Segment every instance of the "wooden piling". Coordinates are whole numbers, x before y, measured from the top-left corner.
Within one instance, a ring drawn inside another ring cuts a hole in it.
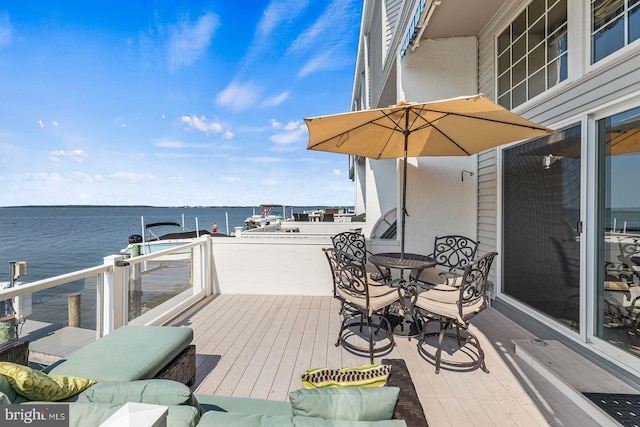
[[[78,291],[78,293],[72,293],[68,295],[68,318],[70,327],[80,327],[81,317],[81,295]]]

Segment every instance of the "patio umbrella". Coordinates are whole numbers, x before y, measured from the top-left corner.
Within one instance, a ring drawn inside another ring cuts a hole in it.
[[[505,143],[541,136],[554,131],[525,119],[494,103],[480,94],[424,103],[402,103],[385,108],[351,112],[305,119],[309,132],[309,141],[307,149],[355,155],[376,159],[403,158],[401,255],[404,256],[406,204],[406,169],[407,157],[432,156],[468,156]]]

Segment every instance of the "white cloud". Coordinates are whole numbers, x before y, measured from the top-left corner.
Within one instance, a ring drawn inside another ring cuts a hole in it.
[[[83,161],[88,155],[85,151],[80,149],[75,149],[77,150],[73,150],[66,154],[74,161],[74,162],[79,163]]]
[[[315,72],[319,71],[335,69],[337,65],[335,59],[332,60],[333,52],[329,51],[324,51],[309,60],[298,73],[298,78],[302,78]]]
[[[261,180],[261,184],[267,186],[275,186],[279,184],[279,182],[277,179],[273,178],[264,178]]]
[[[186,148],[187,144],[181,141],[165,140],[157,140],[153,142],[153,146],[164,148]]]
[[[342,171],[339,169],[334,169],[333,172],[333,174],[337,176],[341,176],[342,175]]]
[[[34,173],[29,173],[21,175],[19,179],[26,181],[37,181],[54,182],[58,182],[62,181],[61,175],[57,173],[39,172]]]
[[[301,121],[291,121],[284,125],[272,118],[271,123],[273,127],[282,131],[271,136],[269,140],[279,145],[288,145],[296,142],[303,141],[306,137],[308,132],[305,124]]]
[[[109,176],[110,179],[116,181],[134,184],[146,182],[152,182],[156,180],[156,177],[150,174],[143,174],[131,172],[118,172]]]
[[[55,162],[59,162],[63,157],[68,157],[72,161],[76,163],[81,163],[90,155],[86,151],[78,149],[74,150],[68,151],[58,150],[49,152],[49,161]]]
[[[69,179],[72,181],[82,183],[90,183],[94,182],[94,178],[92,176],[82,172],[72,172],[72,173],[68,175]]]
[[[208,134],[211,132],[218,133],[223,133],[223,127],[221,123],[214,121],[208,120],[205,116],[197,117],[194,115],[192,116],[181,116],[181,121],[187,124],[188,127],[194,129],[204,132]]]
[[[240,177],[222,176],[218,178],[218,181],[224,183],[231,183],[240,182],[241,180],[241,178]]]
[[[256,157],[254,158],[247,158],[250,162],[255,163],[275,163],[283,161],[283,159],[282,158],[274,157]]]
[[[156,153],[155,156],[159,158],[168,158],[185,159],[194,158],[198,156],[196,154],[188,153]]]
[[[227,107],[236,112],[244,111],[253,106],[255,106],[263,90],[251,82],[240,84],[232,82],[222,91],[216,96],[216,103],[220,106]]]
[[[232,139],[234,135],[230,130],[226,130],[223,134],[223,138],[226,139]]]
[[[12,35],[13,31],[9,16],[9,15],[5,13],[0,15],[0,47],[10,45],[12,42]]]
[[[282,128],[282,123],[274,119],[270,119],[270,123],[273,128],[280,129]]]
[[[41,129],[45,127],[45,125],[43,121],[42,120],[38,120],[37,123],[38,125]]]
[[[57,120],[53,120],[52,123],[52,124],[54,127],[58,127],[59,126],[59,122]]]
[[[284,102],[289,97],[289,93],[290,92],[286,91],[275,96],[267,98],[262,102],[261,107],[265,108],[268,107],[272,107],[277,106]]]
[[[88,156],[87,152],[81,149],[74,149],[76,150],[67,151],[61,150],[51,151],[49,154],[49,160],[53,162],[57,162],[61,160],[61,158],[66,157],[70,158],[74,163],[80,163]]]
[[[217,15],[213,13],[207,13],[202,16],[194,23],[190,22],[187,15],[179,17],[178,23],[170,29],[170,36],[167,49],[169,66],[173,70],[183,67],[192,65],[197,59],[205,53],[210,44],[216,30],[221,23]]]

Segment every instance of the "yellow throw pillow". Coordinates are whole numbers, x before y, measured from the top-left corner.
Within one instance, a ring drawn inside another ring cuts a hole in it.
[[[372,364],[339,369],[323,368],[315,368],[307,369],[302,376],[302,384],[304,388],[326,388],[349,387],[378,387],[386,384],[391,368],[389,365]]]
[[[7,362],[0,362],[0,372],[9,382],[16,391],[18,393],[30,400],[35,401],[56,401],[64,399],[79,393],[94,384],[95,380],[69,376],[64,376],[48,375],[44,373],[25,366]]]

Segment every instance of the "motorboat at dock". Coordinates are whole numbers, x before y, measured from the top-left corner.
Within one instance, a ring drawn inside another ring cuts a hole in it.
[[[198,222],[196,217],[196,230],[189,230],[184,225],[184,216],[181,224],[174,222],[157,222],[144,225],[144,218],[141,218],[142,226],[142,234],[133,234],[128,237],[128,245],[120,251],[121,254],[130,256],[147,255],[190,243],[201,236],[208,235],[219,237],[228,237],[228,235],[222,233],[218,233],[217,230],[210,231],[198,228]],[[188,253],[179,252],[170,255],[171,260],[178,260],[190,257]]]

